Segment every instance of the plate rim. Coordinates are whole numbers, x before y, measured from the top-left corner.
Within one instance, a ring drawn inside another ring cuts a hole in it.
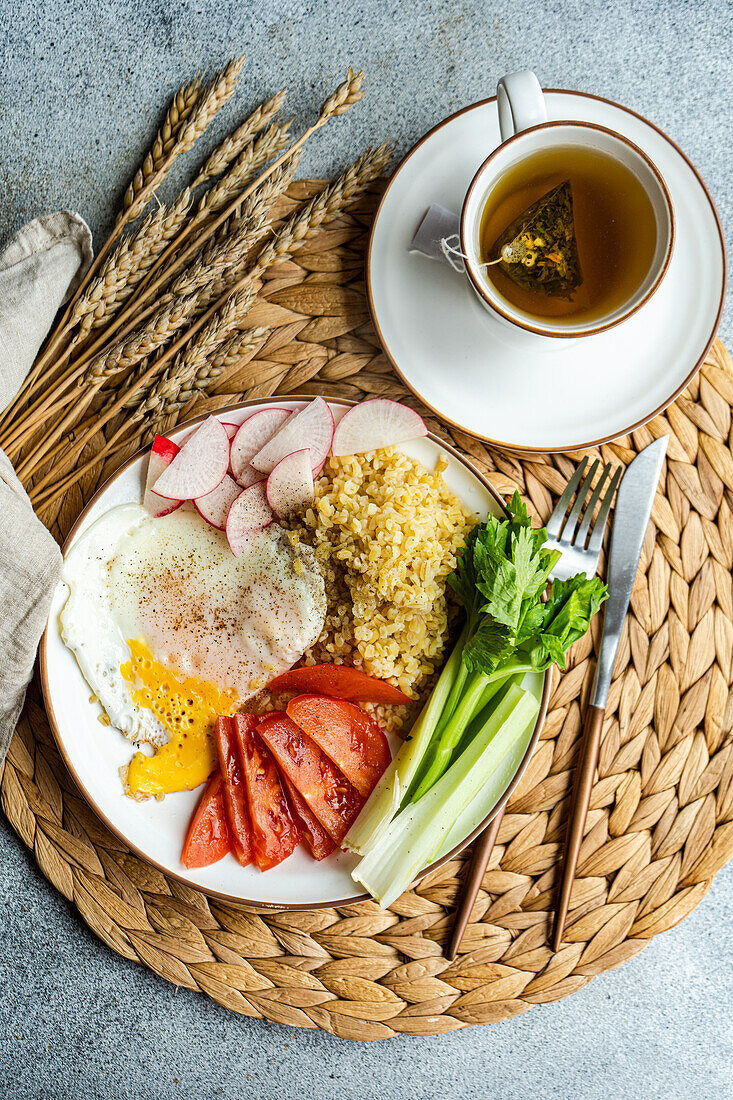
[[[346,906],[373,899],[367,891],[342,899],[302,903],[282,903],[248,899],[194,883],[179,873],[156,861],[130,840],[111,820],[86,789],[64,746],[53,706],[47,660],[47,651],[51,618],[49,614],[39,646],[39,669],[43,700],[48,720],[57,748],[83,799],[105,826],[137,856],[167,876],[216,900],[237,906],[276,911],[303,911]],[[442,857],[429,865],[413,881],[417,882],[452,859],[475,840],[504,808],[528,766],[543,729],[553,684],[553,668],[545,671],[539,711],[529,742],[518,768],[501,797],[486,817],[467,837]],[[82,509],[68,533],[61,548],[64,555],[88,512],[126,470],[151,450],[149,444],[140,448],[106,479]],[[312,394],[288,394],[237,402],[184,421],[172,428],[176,432],[200,424],[211,415],[218,415],[282,401],[312,401]],[[428,430],[427,438],[442,447],[474,475],[506,514],[506,505],[501,495],[475,465],[454,446]],[[355,400],[325,396],[325,400],[332,404],[350,407],[360,403]]]
[[[725,305],[728,269],[726,244],[720,216],[710,191],[694,164],[676,142],[657,125],[638,112],[606,97],[576,90],[557,88],[543,88],[543,93],[569,95],[596,101],[619,109],[641,121],[657,132],[679,155],[692,171],[708,202],[716,225],[721,249],[722,274],[719,304],[708,341],[701,355],[685,379],[665,401],[652,411],[622,430],[587,442],[538,447],[498,440],[481,434],[452,419],[428,401],[405,375],[389,349],[380,326],[372,295],[372,252],[375,234],[383,208],[394,182],[412,155],[438,131],[469,111],[496,102],[496,95],[472,103],[451,114],[429,129],[411,148],[402,159],[390,179],[377,207],[370,233],[366,259],[365,278],[366,293],[371,319],[384,354],[404,384],[421,402],[445,423],[495,448],[521,455],[554,455],[591,449],[610,442],[635,431],[665,411],[689,385],[701,368],[716,338]]]

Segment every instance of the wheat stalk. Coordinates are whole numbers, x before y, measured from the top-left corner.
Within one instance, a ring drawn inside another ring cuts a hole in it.
[[[177,130],[168,152],[164,154],[158,165],[128,202],[126,193],[123,213],[119,224],[128,224],[139,217],[153,194],[166,177],[176,159],[191,149],[198,138],[204,133],[221,109],[233,95],[245,58],[232,58],[215,76],[187,118]]]
[[[289,131],[291,122],[279,124],[272,124],[239,154],[229,171],[208,191],[201,198],[194,222],[198,222],[220,210],[232,196],[238,195],[257,172],[272,158],[285,148],[289,139]]]
[[[180,299],[158,312],[151,322],[95,359],[76,381],[77,389],[71,393],[72,410],[69,416],[78,416],[80,399],[86,408],[94,395],[114,378],[123,373],[127,374],[171,339],[190,319],[196,307],[196,297]],[[25,455],[18,467],[18,473],[21,477],[31,472],[42,458],[52,457],[64,447],[52,447],[55,436],[47,434],[40,439],[34,449]],[[71,402],[67,395],[28,420],[26,427],[33,430],[40,421],[62,412]],[[65,426],[68,422],[68,416],[62,422]],[[26,434],[26,440],[31,433],[29,429]]]
[[[165,120],[145,158],[127,188],[123,200],[123,206],[116,220],[129,222],[126,212],[131,208],[140,194],[146,187],[155,174],[162,170],[167,159],[175,148],[177,136],[199,101],[201,94],[201,80],[197,76],[193,81],[181,87],[175,94],[167,112]]]
[[[85,391],[82,397],[86,407],[94,394],[111,383],[115,386],[119,375],[123,375],[128,384],[134,386],[135,380],[147,371],[147,361],[151,355],[169,340],[189,319],[195,309],[195,298],[180,300],[157,314],[153,321],[139,332],[115,345],[93,362],[76,384]],[[42,457],[47,462],[56,457],[77,437],[81,431],[85,431],[96,422],[98,414],[94,414],[90,419],[74,426],[68,434],[49,449],[44,449]],[[27,466],[37,466],[41,452],[35,452],[23,458]],[[48,417],[61,410],[68,404],[68,399],[60,404],[51,406],[47,411]],[[101,411],[106,411],[115,399],[112,395]],[[136,402],[130,402],[128,406],[133,407]],[[76,406],[75,415],[79,412]]]
[[[208,303],[221,295],[266,228],[273,205],[287,188],[292,180],[297,166],[297,158],[293,158],[266,181],[261,188],[245,201],[241,214],[227,237],[221,242],[215,238],[206,246],[192,267],[182,272],[171,286],[172,295],[188,294],[206,288],[205,299]]]
[[[89,332],[114,316],[144,278],[168,243],[177,235],[190,207],[191,189],[186,187],[171,206],[164,205],[149,215],[136,232],[123,240],[108,258],[100,274],[81,299],[76,302],[72,315],[72,323],[80,321],[80,339],[84,338]]]
[[[323,225],[334,218],[383,172],[391,154],[391,145],[386,143],[374,150],[370,149],[363,154],[332,183],[310,201],[303,210],[291,216],[283,225],[277,234],[260,252],[252,269],[242,276],[230,289],[224,301],[217,302],[182,335],[170,345],[135,383],[138,388],[145,386],[150,379],[160,374],[163,365],[173,359],[174,355],[207,325],[229,298],[241,291],[252,291],[256,282],[270,265],[284,261],[300,247]],[[31,495],[35,502],[46,505],[78,480],[99,458],[94,458],[75,470],[63,487],[50,485],[55,476],[49,473],[32,488]],[[126,390],[102,415],[88,431],[75,441],[65,458],[65,466],[73,462],[90,440],[127,402],[131,394]],[[114,448],[126,431],[126,424],[122,424],[107,444],[110,449]]]
[[[193,189],[208,180],[215,179],[222,175],[233,161],[242,153],[253,137],[266,127],[280,110],[286,97],[286,90],[284,89],[264,102],[214,150],[198,173],[192,185]]]

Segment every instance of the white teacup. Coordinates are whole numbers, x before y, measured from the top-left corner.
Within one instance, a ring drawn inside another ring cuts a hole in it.
[[[674,243],[674,212],[668,189],[658,169],[644,152],[626,138],[603,127],[584,122],[564,121],[548,122],[543,92],[536,75],[528,70],[502,76],[497,85],[497,101],[502,142],[483,163],[475,175],[464,200],[460,224],[460,242],[467,275],[483,306],[496,317],[526,331],[546,337],[583,337],[603,331],[625,320],[645,303],[657,289],[668,267]],[[537,318],[516,307],[499,292],[487,276],[480,257],[480,230],[482,214],[494,185],[509,167],[531,154],[558,146],[578,146],[595,149],[620,162],[635,175],[646,191],[656,219],[657,241],[654,256],[646,277],[626,301],[606,315],[577,321],[572,318]]]

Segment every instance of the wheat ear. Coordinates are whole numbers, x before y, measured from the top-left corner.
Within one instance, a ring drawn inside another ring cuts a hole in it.
[[[123,240],[108,258],[100,274],[84,296],[76,302],[71,322],[80,321],[80,335],[81,339],[115,314],[132,294],[170,241],[178,234],[190,207],[191,189],[187,187],[170,206],[163,206],[148,216],[136,232]]]
[[[241,152],[227,173],[220,179],[201,197],[196,216],[192,221],[197,222],[217,212],[233,197],[241,193],[254,175],[262,169],[266,163],[284,149],[288,145],[291,122],[277,124],[272,124]]]
[[[175,94],[167,112],[166,117],[151,147],[127,188],[123,200],[123,204],[117,220],[131,220],[125,214],[133,205],[140,194],[156,173],[160,172],[174,149],[179,132],[190,116],[200,99],[201,93],[201,80],[197,76],[193,81],[181,87]]]
[[[281,109],[286,96],[286,90],[284,89],[258,106],[246,120],[238,127],[214,150],[198,173],[192,185],[193,189],[206,181],[215,179],[222,175],[256,135],[268,125]]]
[[[145,181],[143,185],[125,205],[121,224],[127,224],[137,219],[143,211],[154,191],[163,182],[177,158],[191,149],[198,138],[202,135],[225,104],[232,98],[245,58],[232,58],[215,76],[184,123],[179,127],[169,151],[163,156],[158,166]]]

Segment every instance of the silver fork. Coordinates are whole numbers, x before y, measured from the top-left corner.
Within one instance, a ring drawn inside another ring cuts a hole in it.
[[[609,511],[624,468],[605,463],[594,488],[593,482],[601,464],[598,458],[589,466],[586,456],[577,467],[560,498],[546,526],[548,534],[547,547],[561,551],[561,555],[550,576],[564,581],[580,572],[590,577],[596,573]],[[502,806],[483,833],[474,841],[471,860],[455,914],[453,926],[444,957],[450,960],[455,958],[495,843],[504,812]],[[600,502],[598,514],[593,516]]]
[[[559,500],[546,526],[548,535],[547,547],[561,551],[562,556],[551,573],[553,577],[564,580],[579,573],[585,573],[589,578],[596,573],[608,515],[614,496],[623,472],[623,468],[605,464],[596,484],[591,493],[591,485],[601,464],[597,458],[588,469],[588,458],[584,457],[576,469]],[[594,521],[594,512],[600,500],[600,508]],[[569,506],[577,490],[577,496],[573,505]]]

